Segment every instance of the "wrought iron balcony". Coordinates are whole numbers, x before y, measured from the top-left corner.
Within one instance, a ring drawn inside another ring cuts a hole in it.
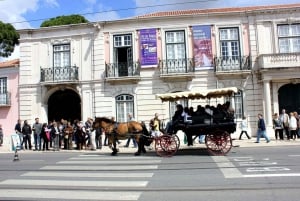
[[[300,53],[278,53],[274,54],[263,54],[258,57],[258,61],[260,69],[261,68],[273,68],[296,67],[300,67]]]
[[[177,74],[190,73],[195,71],[194,59],[192,58],[188,58],[186,59],[173,59],[161,60],[160,59],[159,64],[161,75]]]
[[[68,66],[66,67],[59,67],[45,68],[41,68],[41,82],[50,82],[67,81],[77,81],[78,79],[78,67],[74,66]]]
[[[7,93],[0,93],[0,107],[3,106],[10,106],[11,104],[11,95],[8,91]]]
[[[138,62],[121,62],[119,63],[106,63],[106,78],[111,78],[128,77],[133,77],[140,76],[140,63]]]
[[[249,56],[228,56],[226,57],[215,57],[214,60],[215,68],[216,72],[220,72],[224,71],[228,72],[229,71],[237,71],[246,70],[250,70],[251,67],[250,58]]]

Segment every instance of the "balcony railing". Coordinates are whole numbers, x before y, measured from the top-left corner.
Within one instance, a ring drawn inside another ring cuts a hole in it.
[[[66,67],[59,67],[45,68],[41,68],[41,82],[49,82],[66,81],[77,81],[78,79],[78,67],[74,66],[68,66]]]
[[[192,58],[188,58],[186,59],[173,59],[161,60],[160,59],[159,64],[161,75],[175,74],[190,73],[195,71],[194,59]]]
[[[0,93],[0,107],[3,106],[10,106],[11,104],[11,95],[8,91],[7,93]]]
[[[138,62],[122,62],[118,63],[106,63],[106,78],[112,78],[125,77],[140,76],[140,63]]]
[[[250,64],[250,60],[249,56],[228,56],[226,57],[216,57],[214,58],[215,68],[216,72],[225,71],[235,71],[246,70],[250,70],[251,65]]]
[[[300,67],[300,53],[279,53],[275,54],[264,54],[260,55],[258,59],[260,69],[261,68],[273,68],[292,67]]]

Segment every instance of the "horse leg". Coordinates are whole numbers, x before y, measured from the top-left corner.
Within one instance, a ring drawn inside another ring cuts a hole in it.
[[[146,151],[144,145],[145,144],[144,141],[143,137],[141,137],[137,140],[136,140],[138,144],[138,149],[136,153],[135,151],[135,156],[141,155],[141,152],[146,153]]]
[[[113,156],[117,155],[118,149],[117,151],[116,144],[116,140],[114,139],[112,143],[112,150],[113,150],[112,154]]]

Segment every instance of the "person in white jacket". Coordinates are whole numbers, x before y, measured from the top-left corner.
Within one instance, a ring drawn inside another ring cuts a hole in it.
[[[296,133],[297,127],[297,121],[293,112],[291,112],[290,115],[289,127],[290,135],[289,134],[290,138],[291,139],[295,140],[297,136],[297,131]]]
[[[248,133],[248,124],[247,119],[244,115],[242,121],[240,125],[241,131],[239,138],[240,141],[242,138],[242,136],[245,132],[245,134],[249,140],[250,139],[252,138],[248,135],[247,131]]]

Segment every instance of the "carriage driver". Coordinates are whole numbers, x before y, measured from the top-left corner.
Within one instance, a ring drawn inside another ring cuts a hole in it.
[[[160,135],[161,125],[161,120],[157,117],[159,116],[158,113],[155,113],[155,114],[154,118],[150,120],[150,124],[149,124],[151,131],[151,135],[154,137],[158,137]]]

